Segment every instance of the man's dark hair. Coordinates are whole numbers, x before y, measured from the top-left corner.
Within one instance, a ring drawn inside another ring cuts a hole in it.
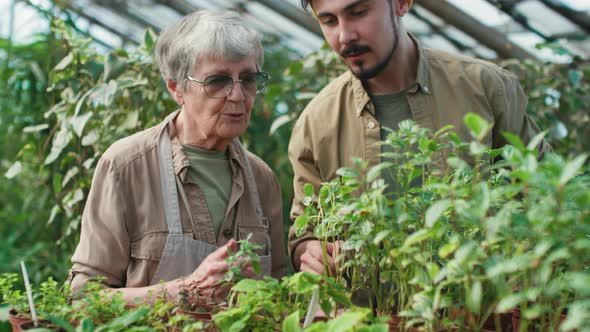
[[[301,0],[301,4],[304,10],[306,10],[309,5],[310,5],[311,1],[312,0]],[[388,0],[391,6],[392,3],[392,0]]]

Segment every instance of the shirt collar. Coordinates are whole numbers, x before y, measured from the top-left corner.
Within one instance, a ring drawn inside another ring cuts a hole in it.
[[[172,156],[174,173],[180,178],[183,183],[186,182],[188,175],[188,170],[190,163],[182,149],[182,145],[178,137],[177,129],[174,123],[174,119],[181,113],[177,110],[177,114],[169,121],[167,129],[171,139],[172,151]],[[228,146],[228,156],[233,165],[238,165],[241,169],[243,166],[243,162],[241,156],[241,152],[238,145],[239,143],[238,139],[234,139]]]
[[[407,33],[416,46],[418,58],[416,86],[408,90],[409,93],[414,93],[421,92],[427,94],[431,94],[430,79],[430,66],[424,50],[422,46],[416,38],[411,33]],[[362,111],[366,109],[373,114],[374,110],[369,94],[365,89],[361,81],[348,70],[347,74],[351,83],[356,107],[356,115],[360,117]]]

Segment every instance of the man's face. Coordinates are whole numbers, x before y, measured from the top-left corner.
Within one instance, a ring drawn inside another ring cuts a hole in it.
[[[338,53],[354,75],[363,80],[374,78],[388,65],[397,48],[399,36],[393,5],[395,0],[314,0],[312,4],[325,38],[333,50]]]

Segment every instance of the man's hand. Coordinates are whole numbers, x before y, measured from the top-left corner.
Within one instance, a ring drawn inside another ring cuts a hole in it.
[[[311,240],[304,243],[305,249],[300,258],[301,263],[300,268],[301,271],[319,274],[326,274],[326,272],[330,275],[335,275],[335,268],[334,259],[337,253],[335,249],[335,244],[331,242],[327,243],[327,260],[326,265],[328,270],[329,271],[324,271],[324,257],[321,243],[317,240]]]

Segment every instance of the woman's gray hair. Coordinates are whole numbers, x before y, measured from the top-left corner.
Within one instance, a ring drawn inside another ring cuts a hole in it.
[[[263,51],[259,34],[255,30],[248,28],[238,14],[234,12],[217,12],[205,10],[201,10],[185,16],[182,20],[165,29],[161,34],[156,44],[155,55],[162,77],[166,80],[173,80],[181,84],[182,91],[186,89],[187,83],[186,76],[190,76],[201,60],[209,58],[214,59],[218,58],[233,61],[238,61],[249,56],[255,56],[258,67],[262,67],[263,57]]]

